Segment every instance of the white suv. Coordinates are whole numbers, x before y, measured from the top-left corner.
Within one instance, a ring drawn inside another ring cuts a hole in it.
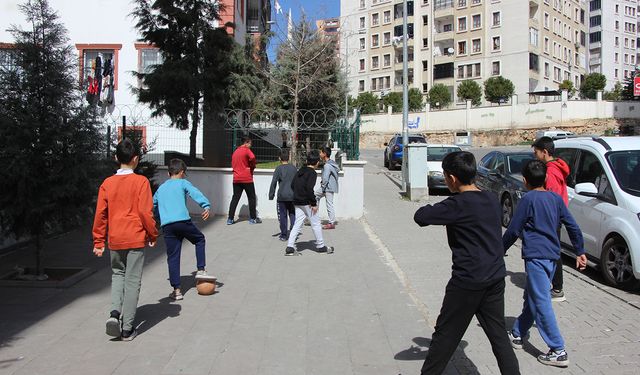
[[[608,284],[625,289],[636,287],[640,278],[640,136],[630,137],[575,138],[555,141],[556,156],[566,161],[572,170],[567,179],[569,202],[569,209],[583,232],[585,247],[591,266],[599,266],[603,276]],[[562,230],[562,242],[566,244],[570,243],[566,230]]]

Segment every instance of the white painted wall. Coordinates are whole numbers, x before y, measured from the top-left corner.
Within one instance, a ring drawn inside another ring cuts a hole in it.
[[[338,219],[358,219],[363,216],[364,190],[364,168],[366,161],[344,161],[342,170],[339,174],[339,191],[334,198],[334,202],[336,209],[336,215]],[[231,168],[201,168],[193,167],[188,169],[188,179],[193,184],[209,199],[212,205],[211,211],[217,215],[227,215],[233,192],[233,173]],[[268,195],[274,169],[255,169],[254,180],[257,198],[257,213],[260,218],[277,218],[276,201],[268,201]],[[236,216],[248,217],[248,201],[244,193],[236,211]],[[168,179],[166,167],[159,167],[156,181],[161,183]],[[193,201],[189,201],[189,211],[194,214],[198,214],[202,211]],[[320,215],[322,219],[327,219],[326,204],[323,198],[320,205]],[[317,180],[316,189],[320,184],[320,174]]]

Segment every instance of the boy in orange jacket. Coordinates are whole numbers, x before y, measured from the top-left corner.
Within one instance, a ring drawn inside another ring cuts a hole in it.
[[[131,140],[125,139],[117,145],[116,154],[120,167],[115,175],[107,178],[100,187],[93,227],[94,254],[100,258],[104,251],[108,227],[108,242],[112,271],[112,310],[106,324],[106,335],[120,337],[124,341],[131,341],[137,334],[134,324],[140,290],[144,255],[144,248],[147,243],[152,248],[155,244],[158,233],[152,211],[153,204],[150,184],[146,177],[133,173],[139,162],[139,152]]]

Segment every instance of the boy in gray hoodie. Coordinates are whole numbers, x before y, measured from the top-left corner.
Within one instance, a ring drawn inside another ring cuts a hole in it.
[[[280,226],[280,232],[279,239],[282,241],[288,241],[288,235],[294,224],[295,220],[294,194],[291,184],[297,172],[297,168],[289,163],[289,150],[282,150],[280,157],[281,164],[275,169],[272,180],[269,192],[269,200],[273,200],[275,196],[275,188],[279,184],[277,199],[277,213]]]
[[[326,205],[329,218],[329,222],[321,227],[324,229],[335,229],[335,209],[333,201],[334,197],[334,194],[338,193],[339,186],[338,185],[338,178],[339,168],[336,162],[330,159],[331,153],[331,148],[327,146],[322,146],[320,149],[320,157],[324,164],[322,171],[321,183],[320,190],[316,191],[316,200],[319,202],[322,197],[326,197]]]

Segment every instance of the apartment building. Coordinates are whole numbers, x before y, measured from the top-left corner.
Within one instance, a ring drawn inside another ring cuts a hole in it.
[[[332,18],[328,19],[322,19],[316,21],[316,26],[318,31],[322,37],[331,40],[335,43],[335,54],[338,58],[340,55],[340,18]]]
[[[640,2],[636,0],[590,0],[589,5],[589,49],[588,72],[603,73],[607,78],[607,90],[611,90],[617,82],[623,82],[625,78],[635,75],[635,67],[640,64],[637,57],[640,52],[639,38]]]
[[[563,80],[568,79],[579,85],[586,68],[586,2],[582,0],[536,0],[520,1],[498,0],[417,0],[408,2],[409,85],[427,92],[435,84],[443,84],[448,87],[456,105],[464,105],[455,95],[458,84],[467,79],[477,80],[480,85],[490,77],[501,75],[514,82],[519,101],[529,101],[530,93],[556,90]],[[342,38],[349,38],[349,51],[342,42],[342,56],[346,56],[349,69],[349,89],[352,96],[368,90],[382,95],[390,91],[402,91],[402,0],[343,0],[341,4]]]

